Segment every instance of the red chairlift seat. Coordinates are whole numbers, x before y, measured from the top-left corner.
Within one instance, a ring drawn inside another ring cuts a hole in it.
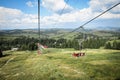
[[[72,56],[76,57],[85,56],[85,53],[84,52],[80,52],[78,53],[73,53]]]

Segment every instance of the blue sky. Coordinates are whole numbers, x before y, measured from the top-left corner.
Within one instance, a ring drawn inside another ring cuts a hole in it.
[[[40,0],[41,7],[40,8],[40,22],[41,28],[76,28],[83,24],[87,21],[93,18],[102,12],[114,5],[120,2],[120,0],[69,0],[67,4],[66,1],[68,0]],[[37,0],[0,0],[0,29],[22,29],[33,28],[37,28]],[[97,19],[89,24],[86,25],[85,28],[89,28],[100,27],[100,26],[105,27],[120,27],[120,5],[119,5],[113,9]],[[61,12],[65,5],[66,5],[65,10],[64,8],[63,14],[60,15]]]
[[[11,8],[11,9],[18,9],[24,12],[24,13],[28,13],[28,14],[37,14],[37,6],[34,7],[29,7],[26,5],[26,2],[30,1],[30,0],[0,0],[0,6],[2,6],[2,7]],[[33,1],[31,0],[31,1]]]

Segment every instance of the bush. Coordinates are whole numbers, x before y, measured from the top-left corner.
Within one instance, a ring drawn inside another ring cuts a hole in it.
[[[105,49],[111,49],[120,50],[120,40],[113,40],[115,41],[110,41],[106,42],[105,47]]]

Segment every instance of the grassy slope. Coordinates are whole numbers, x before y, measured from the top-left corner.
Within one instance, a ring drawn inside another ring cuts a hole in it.
[[[4,52],[4,54],[10,54],[6,56],[1,58],[0,59],[0,80],[115,80],[120,79],[120,51],[116,50],[112,50],[96,49],[91,49],[86,51],[86,56],[77,58],[72,57],[71,54],[74,52],[79,52],[72,49],[48,49],[49,53],[40,55],[39,54],[38,56],[36,51],[29,52],[31,51],[18,51],[14,52],[8,51]]]

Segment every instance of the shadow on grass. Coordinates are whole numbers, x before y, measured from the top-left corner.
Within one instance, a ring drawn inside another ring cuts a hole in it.
[[[112,54],[107,56],[109,60],[120,60],[120,52],[115,52],[111,53]]]
[[[47,59],[53,60],[58,59],[65,60],[67,58],[62,57],[58,57],[50,56],[46,56]]]
[[[13,54],[3,54],[0,58],[12,55]]]

